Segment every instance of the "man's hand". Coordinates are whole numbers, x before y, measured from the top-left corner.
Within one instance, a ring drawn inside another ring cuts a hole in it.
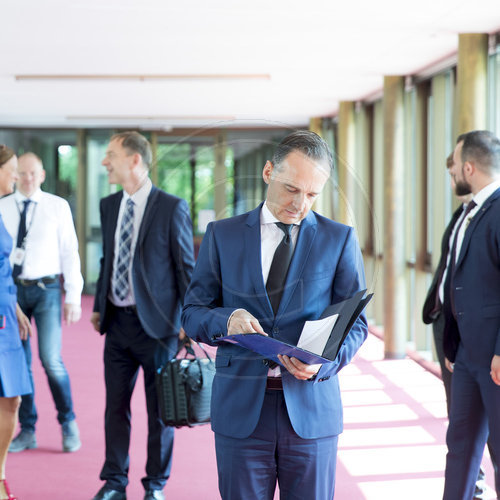
[[[309,365],[302,362],[294,357],[289,357],[285,355],[278,355],[279,360],[284,366],[287,370],[290,373],[299,380],[307,380],[317,374],[321,366],[320,364]]]
[[[67,325],[78,322],[81,317],[81,309],[80,305],[74,304],[65,303],[64,305],[63,312],[64,320]]]
[[[454,370],[454,363],[453,363],[446,358],[445,359],[445,365],[449,372],[450,371],[452,374]]]
[[[28,336],[32,336],[31,324],[29,319],[23,312],[20,306],[16,302],[16,314],[18,323],[19,331],[20,336],[21,340],[27,340]]]
[[[92,324],[95,330],[100,333],[100,313],[98,312],[93,312],[91,315],[90,321]]]
[[[490,372],[492,379],[495,384],[500,385],[500,355],[494,355],[492,360],[491,367],[491,372]]]
[[[258,320],[252,315],[247,311],[243,309],[238,309],[240,310],[236,310],[230,318],[228,325],[228,335],[238,334],[245,333],[259,333],[267,335],[262,328]]]
[[[182,342],[183,341],[185,340],[187,336],[184,329],[181,326],[179,333],[179,338]]]

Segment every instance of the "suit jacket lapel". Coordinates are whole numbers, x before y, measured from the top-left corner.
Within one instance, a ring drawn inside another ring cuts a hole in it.
[[[123,197],[123,191],[118,194],[110,199],[111,205],[109,213],[110,223],[109,228],[110,228],[104,236],[103,234],[103,238],[106,238],[108,247],[112,255],[114,255],[115,236],[117,225],[121,201]]]
[[[142,220],[139,230],[136,248],[141,246],[148,231],[155,212],[157,208],[157,205],[159,190],[153,185],[150,193],[148,197]]]
[[[308,256],[316,234],[317,226],[316,218],[312,210],[301,223],[298,237],[292,260],[288,272],[285,287],[277,313],[278,318],[286,308],[299,282],[303,272],[304,266]]]
[[[457,209],[452,216],[452,218],[447,226],[443,235],[442,241],[441,252],[440,260],[435,274],[433,280],[431,287],[432,288],[437,285],[443,274],[446,267],[450,250],[450,240],[451,234],[459,218],[463,211],[463,204],[457,208]]]
[[[249,212],[246,221],[244,238],[245,242],[245,248],[246,260],[249,264],[249,268],[251,271],[251,283],[256,297],[267,316],[272,317],[273,313],[271,305],[267,295],[262,275],[261,248],[260,215],[262,203],[257,208]]]
[[[479,209],[479,210],[470,221],[469,225],[466,229],[464,234],[464,238],[460,249],[460,253],[457,261],[455,269],[458,269],[464,259],[471,241],[472,236],[480,221],[483,216],[488,210],[491,206],[494,201],[500,196],[500,189],[497,189],[483,204]],[[468,223],[465,220],[464,224]]]

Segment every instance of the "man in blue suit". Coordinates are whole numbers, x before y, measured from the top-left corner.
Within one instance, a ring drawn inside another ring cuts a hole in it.
[[[484,448],[489,435],[489,447],[495,464],[500,456],[500,140],[489,131],[473,131],[462,135],[458,139],[450,172],[454,182],[456,194],[460,196],[472,193],[474,197],[456,226],[448,269],[450,302],[444,332],[444,349],[448,364],[453,371],[447,440],[448,451],[446,463],[444,500],[472,499]],[[498,490],[500,483],[498,468],[495,472],[495,483]]]
[[[449,412],[451,397],[451,386],[452,374],[451,365],[446,362],[443,345],[443,340],[446,318],[443,309],[443,303],[446,301],[444,295],[450,292],[444,286],[446,275],[445,271],[448,265],[450,252],[452,245],[455,226],[461,222],[461,217],[472,197],[472,193],[457,197],[461,203],[454,213],[444,232],[441,243],[441,256],[423,307],[422,315],[424,324],[432,324],[433,334],[437,357],[441,368],[441,373],[445,391],[447,407]],[[474,493],[474,500],[486,498],[489,493],[486,486],[484,470],[481,466],[476,483]],[[453,152],[446,158],[446,166],[448,170],[454,165]],[[455,190],[455,185],[452,177],[450,177],[452,190]],[[492,455],[493,468],[497,467]]]
[[[112,136],[104,161],[110,184],[120,184],[124,189],[101,200],[100,210],[103,239],[103,254],[91,322],[96,330],[106,335],[104,353],[106,396],[105,427],[106,455],[100,478],[106,482],[93,500],[125,500],[128,481],[130,429],[130,402],[139,368],[143,369],[148,417],[148,434],[146,475],[142,480],[145,491],[144,500],[160,500],[164,498],[162,490],[170,474],[173,440],[173,428],[164,426],[159,414],[155,383],[156,369],[175,356],[179,337],[182,300],[190,280],[194,263],[193,253],[192,226],[186,201],[168,194],[153,186],[147,174],[152,160],[151,148],[147,140],[136,132],[125,132]]]
[[[332,166],[332,155],[326,143],[315,133],[300,131],[287,136],[278,146],[272,160],[264,165],[263,178],[268,187],[265,202],[249,213],[210,224],[203,240],[191,284],[186,295],[182,321],[187,335],[213,346],[215,337],[225,334],[259,332],[296,345],[305,321],[318,319],[327,306],[350,297],[366,287],[362,259],[353,228],[342,225],[309,210],[328,180]],[[313,498],[317,500],[332,500],[334,492],[337,441],[343,427],[341,402],[337,372],[350,361],[367,336],[366,317],[360,315],[334,361],[324,365],[306,365],[295,358],[281,357],[283,368],[275,368],[259,355],[230,343],[218,347],[212,398],[211,417],[215,437],[220,493],[224,500],[272,499],[278,481],[282,498]],[[293,254],[283,278],[284,286],[276,286],[275,269],[286,259],[281,252],[282,246],[290,246]]]

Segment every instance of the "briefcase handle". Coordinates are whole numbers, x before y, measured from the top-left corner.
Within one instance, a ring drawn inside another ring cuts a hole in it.
[[[188,358],[188,354],[189,355],[194,358],[196,358],[196,354],[193,348],[192,343],[196,344],[210,361],[214,361],[213,360],[203,346],[199,343],[197,341],[191,340],[186,336],[183,340],[179,347],[176,356],[177,357],[184,348],[185,350],[184,358]]]

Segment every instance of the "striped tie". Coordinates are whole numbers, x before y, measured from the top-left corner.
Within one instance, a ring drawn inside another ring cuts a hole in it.
[[[134,209],[134,203],[129,197],[126,204],[125,211],[122,218],[120,231],[119,246],[119,250],[117,262],[113,277],[113,289],[114,293],[120,300],[124,300],[127,296],[129,292],[129,270],[131,254],[131,247],[133,231]]]

